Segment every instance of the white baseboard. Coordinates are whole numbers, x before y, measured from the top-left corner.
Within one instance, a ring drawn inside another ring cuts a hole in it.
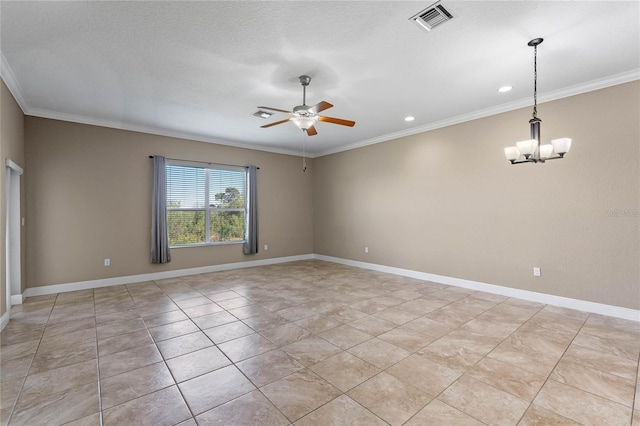
[[[136,275],[86,281],[28,288],[24,293],[24,297],[28,297],[80,290],[148,281],[236,269],[276,264],[304,260],[315,259],[387,273],[429,281],[531,301],[615,317],[640,322],[640,310],[632,309],[552,295],[507,287],[440,275],[370,263],[316,254],[301,255],[225,264]],[[9,313],[2,316],[3,325],[8,321]],[[14,297],[19,298],[22,304],[22,295],[13,296],[11,301],[14,305]]]
[[[20,295],[11,295],[10,301],[12,306],[15,305],[19,305],[23,303],[25,296],[22,294],[18,294]]]
[[[490,284],[474,281],[439,275],[369,263],[322,255],[314,254],[312,258],[316,259],[398,275],[454,286],[537,302],[562,307],[640,322],[640,310],[636,310],[627,308],[558,296]]]
[[[31,297],[73,291],[126,284],[173,278],[184,276],[201,274],[228,270],[276,264],[304,260],[308,260],[313,258],[313,254],[308,254],[304,255],[299,255],[251,261],[240,262],[185,269],[167,271],[134,275],[78,282],[60,284],[38,287],[32,287],[27,289],[24,294],[27,297]]]
[[[0,317],[0,331],[2,331],[9,322],[10,316],[10,312],[8,311]]]

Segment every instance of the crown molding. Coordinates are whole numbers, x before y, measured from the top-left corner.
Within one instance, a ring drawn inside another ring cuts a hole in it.
[[[23,93],[12,69],[11,68],[2,51],[0,49],[0,76],[7,86],[9,90],[20,107],[25,115],[28,115],[29,108]]]
[[[316,153],[314,157],[320,157],[363,147],[442,128],[523,108],[528,107],[533,105],[530,99],[521,99],[494,107],[485,109],[416,127],[397,132],[392,133]],[[548,102],[593,91],[637,80],[640,80],[640,69],[636,69],[631,71],[569,87],[539,95],[538,98],[540,103]]]

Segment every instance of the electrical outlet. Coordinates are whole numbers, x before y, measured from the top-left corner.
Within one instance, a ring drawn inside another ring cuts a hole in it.
[[[369,248],[367,247],[366,248],[365,246],[364,251],[366,255],[369,251]]]
[[[264,246],[264,250],[267,251],[268,250],[268,246],[266,243]]]
[[[539,267],[534,267],[533,270],[533,275],[536,277],[540,277],[541,275],[541,268]]]
[[[104,266],[110,266],[110,260],[109,258],[105,258],[104,261]]]

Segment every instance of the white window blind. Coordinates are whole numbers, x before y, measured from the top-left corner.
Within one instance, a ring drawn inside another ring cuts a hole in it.
[[[166,170],[167,178],[167,209],[170,246],[199,245],[244,241],[246,193],[246,175],[243,168],[222,168],[185,165],[179,164],[167,164]]]

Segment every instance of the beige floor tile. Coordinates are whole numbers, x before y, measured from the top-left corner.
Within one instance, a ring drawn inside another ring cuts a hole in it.
[[[293,422],[335,398],[341,394],[341,392],[316,374],[307,369],[303,369],[277,381],[260,388],[263,393],[289,420]]]
[[[48,392],[36,395],[20,396],[14,410],[11,420],[12,424],[21,425],[40,425],[63,424],[99,412],[98,389],[97,382],[79,385],[66,390],[52,393]]]
[[[112,337],[139,331],[146,330],[145,322],[140,318],[136,319],[114,322],[98,325],[96,329],[97,337],[103,340]]]
[[[101,399],[103,409],[107,409],[125,402],[170,386],[175,383],[164,362],[160,362],[155,364],[150,365],[101,380]]]
[[[155,341],[158,342],[180,336],[200,331],[198,327],[190,320],[185,320],[151,328],[150,327],[149,332]]]
[[[88,416],[83,417],[65,424],[65,426],[101,426],[100,417],[101,417],[100,413],[95,413]]]
[[[381,339],[404,349],[412,353],[424,347],[433,341],[435,338],[425,335],[404,326],[400,326],[378,336]]]
[[[235,366],[231,365],[194,378],[178,385],[193,414],[197,416],[202,413],[256,389]]]
[[[377,336],[386,332],[398,326],[397,324],[388,320],[379,317],[377,316],[371,315],[349,323],[349,326],[353,327],[357,329],[373,336]]]
[[[602,336],[591,334],[583,329],[575,338],[572,343],[586,348],[629,359],[633,361],[638,359],[640,354],[640,338],[616,337],[610,335]]]
[[[433,397],[439,394],[461,376],[463,372],[452,369],[444,365],[414,354],[400,362],[387,369],[386,372],[403,381],[423,391]]]
[[[365,317],[369,314],[365,313],[348,307],[344,308],[329,312],[329,313],[332,317],[337,319],[345,323],[349,323]]]
[[[320,332],[319,336],[333,344],[345,350],[372,338],[373,336],[348,325],[343,325],[321,333]]]
[[[0,350],[0,362],[5,362],[13,359],[20,358],[30,355],[34,355],[40,343],[40,340],[33,340],[11,345],[2,346]]]
[[[516,366],[537,374],[545,376],[549,374],[565,351],[567,344],[535,333],[530,333],[518,331],[511,335],[506,339],[487,356]]]
[[[404,325],[405,327],[421,333],[434,338],[439,338],[454,330],[456,328],[453,326],[447,325],[433,320],[426,317],[420,317],[408,322]]]
[[[0,345],[3,347],[7,345],[11,345],[36,340],[40,340],[43,335],[45,329],[45,325],[38,325],[31,327],[26,331],[16,332],[12,331],[10,327],[15,324],[10,321],[0,335]]]
[[[4,410],[7,409],[11,410],[16,402],[22,388],[24,381],[24,377],[19,379],[0,383],[0,410]]]
[[[193,318],[201,317],[212,314],[224,312],[223,308],[215,303],[211,302],[209,304],[205,304],[191,307],[182,309],[183,311],[188,317]]]
[[[53,336],[42,340],[31,365],[30,374],[41,372],[97,358],[97,350],[95,329],[86,329],[79,331]]]
[[[633,411],[632,426],[640,426],[640,410],[637,409]]]
[[[407,426],[422,426],[427,425],[450,426],[483,426],[483,423],[464,413],[452,407],[437,399],[435,399],[420,411],[405,424]]]
[[[103,424],[106,426],[117,425],[147,425],[152,426],[164,424],[176,424],[191,417],[191,414],[176,385],[171,387],[152,393],[103,411]]]
[[[373,365],[366,362],[357,357],[346,352],[335,355],[309,367],[313,371],[317,374],[342,391],[345,392],[362,383],[382,371]]]
[[[280,379],[288,375],[304,368],[304,366],[282,351],[277,349],[256,356],[243,361],[236,364],[239,369],[252,381],[255,386],[260,387],[272,382]]]
[[[209,347],[213,345],[209,338],[202,332],[197,332],[162,341],[157,343],[157,346],[165,360],[169,359],[192,352]]]
[[[98,344],[98,352],[101,357],[111,354],[154,343],[148,331],[144,330],[145,331],[140,331],[99,341]]]
[[[207,348],[188,353],[181,356],[169,359],[166,362],[176,382],[180,383],[231,364],[227,357],[217,348],[212,346]]]
[[[228,312],[238,319],[243,320],[254,316],[270,314],[271,312],[263,307],[258,305],[252,304],[253,305],[248,305],[241,307],[230,309],[229,308]]]
[[[578,345],[571,345],[567,350],[563,358],[564,360],[580,364],[589,367],[630,380],[636,380],[637,362],[627,359],[582,347]]]
[[[210,299],[215,302],[241,297],[241,295],[235,292],[231,291],[225,291],[223,292],[219,292],[213,293],[208,295],[209,299]]]
[[[632,412],[631,408],[622,405],[553,380],[548,380],[534,401],[535,404],[585,425],[617,425],[630,424],[631,420]]]
[[[432,397],[417,388],[411,386],[389,374],[383,372],[348,392],[348,396],[356,401],[390,424],[393,425],[400,425],[409,419],[431,401]]]
[[[409,356],[409,352],[399,347],[378,338],[374,338],[354,347],[350,348],[348,352],[369,363],[381,369],[385,369],[402,360]]]
[[[148,328],[151,328],[172,323],[187,320],[188,318],[182,311],[178,310],[173,311],[153,314],[143,317],[144,322]]]
[[[284,351],[305,366],[309,366],[338,353],[340,353],[342,349],[330,343],[325,340],[315,336],[312,336],[280,348]]]
[[[574,319],[558,313],[542,310],[535,315],[530,319],[521,327],[521,331],[525,331],[535,333],[541,333],[543,334],[551,332],[561,333],[565,333],[572,337],[576,335],[584,323],[584,319]]]
[[[97,314],[95,318],[95,324],[106,324],[110,322],[114,322],[133,319],[140,318],[140,316],[138,312],[134,310],[129,310],[125,311],[114,312],[105,314]]]
[[[314,426],[318,425],[345,426],[359,425],[376,426],[383,426],[388,424],[363,407],[344,394],[337,398],[333,400],[302,418],[295,423],[296,426]]]
[[[411,312],[403,309],[403,308],[397,306],[379,312],[374,315],[378,317],[394,323],[397,325],[401,325],[420,317],[420,315]]]
[[[527,401],[532,401],[545,382],[547,376],[542,376],[500,361],[489,358],[484,358],[467,372],[468,376],[516,396]]]
[[[580,424],[558,414],[552,411],[547,410],[534,404],[533,403],[525,413],[518,425],[519,426],[579,426]]]
[[[268,329],[259,333],[278,347],[285,346],[294,342],[310,336],[310,333],[306,330],[293,323],[290,323]]]
[[[48,325],[45,329],[43,337],[47,339],[53,336],[61,335],[87,329],[93,329],[96,325],[96,317],[88,317],[82,319],[70,321],[60,322],[56,324]]]
[[[276,349],[276,346],[263,337],[258,334],[253,334],[223,343],[217,346],[234,362],[238,362],[271,350]]]
[[[492,351],[495,348],[503,341],[504,337],[494,337],[475,331],[468,329],[465,325],[437,340],[443,344],[447,344],[465,348],[473,352],[485,355]]]
[[[103,379],[152,364],[162,361],[162,357],[155,344],[143,346],[125,351],[119,352],[109,355],[99,357],[100,378]]]
[[[282,264],[182,277],[33,298],[13,307],[11,320],[0,335],[0,416],[5,424],[16,405],[13,424],[100,424],[98,376],[112,397],[117,376],[133,399],[123,403],[106,398],[106,404],[118,404],[104,411],[105,424],[178,424],[193,426],[197,423],[178,389],[184,388],[192,403],[204,411],[198,421],[243,424],[377,424],[386,417],[390,423],[425,424],[523,424],[637,424],[640,419],[640,388],[637,376],[640,354],[640,329],[637,322],[629,321],[315,260]],[[171,380],[164,389],[156,391],[149,377],[135,378],[155,364],[165,366],[163,375]],[[352,394],[358,389],[378,404],[368,408],[339,390]],[[426,397],[421,407],[409,406],[403,393]],[[534,402],[517,418],[517,410],[533,398]],[[269,401],[255,386],[272,390]],[[280,407],[288,407],[289,419],[274,404],[276,397]],[[155,345],[148,328],[159,341]]]
[[[241,321],[234,321],[226,324],[204,330],[204,333],[216,344],[224,343],[225,342],[254,333],[254,330],[249,327]]]
[[[339,326],[345,323],[330,313],[328,314],[320,314],[309,317],[296,321],[295,324],[303,328],[312,333],[320,333]]]
[[[197,306],[212,304],[213,302],[205,296],[200,295],[192,298],[178,300],[174,302],[183,310],[185,309]]]
[[[291,321],[285,318],[274,313],[269,313],[267,314],[261,314],[244,319],[243,322],[256,331],[260,332],[265,330],[290,323]]]
[[[439,339],[416,352],[419,355],[436,362],[441,363],[455,370],[464,371],[475,365],[479,361],[483,358],[483,355],[462,347],[458,346],[450,340],[444,339]]]
[[[563,383],[630,407],[633,406],[635,390],[635,385],[634,381],[622,378],[618,376],[600,371],[587,366],[578,364],[565,360],[561,360],[552,373],[550,378],[558,382]]]
[[[201,425],[241,425],[264,426],[285,426],[291,424],[281,412],[257,390],[256,390],[201,414],[196,417],[197,422]]]
[[[528,407],[529,403],[510,394],[466,376],[464,376],[440,395],[438,399],[451,406],[485,423],[492,425],[513,425],[517,423]]]

